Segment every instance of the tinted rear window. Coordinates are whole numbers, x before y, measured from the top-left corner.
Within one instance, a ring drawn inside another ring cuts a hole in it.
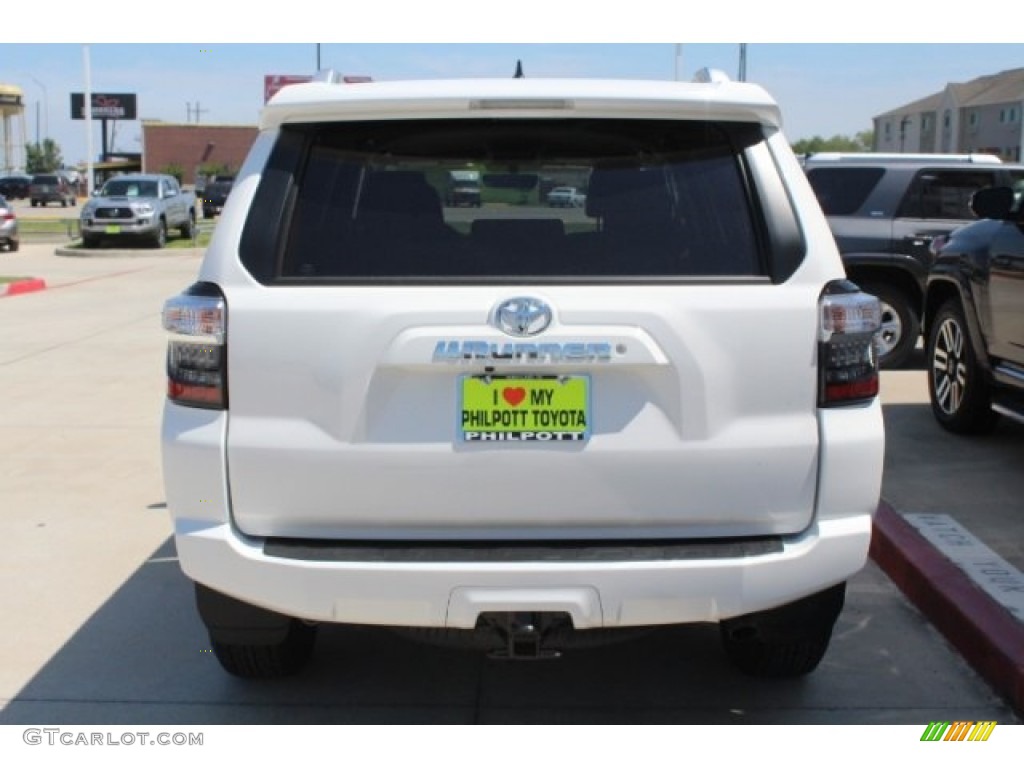
[[[762,140],[759,125],[627,120],[480,120],[474,119],[336,123],[285,127],[261,182],[242,239],[242,259],[255,275],[263,272],[258,263],[273,249],[270,280],[312,281],[545,279],[714,276],[759,277],[767,274],[763,225],[744,161],[744,149]],[[570,206],[547,198],[558,187],[573,187],[578,195]],[[454,194],[469,178],[476,181],[480,195]],[[283,227],[268,228],[268,221],[283,221]]]
[[[813,169],[808,172],[808,178],[825,215],[852,215],[859,210],[885,173],[884,169],[875,167],[854,168],[825,168]]]

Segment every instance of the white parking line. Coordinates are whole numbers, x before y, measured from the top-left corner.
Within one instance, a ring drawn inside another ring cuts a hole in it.
[[[904,514],[905,519],[928,541],[962,570],[984,591],[1020,621],[1024,623],[1024,575],[1012,565],[1002,558],[948,514]]]

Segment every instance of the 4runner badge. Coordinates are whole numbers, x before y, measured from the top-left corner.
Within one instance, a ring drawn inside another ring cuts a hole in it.
[[[547,329],[552,319],[552,314],[548,304],[538,299],[530,297],[516,297],[507,300],[498,305],[494,312],[492,323],[500,330],[509,335],[523,337],[536,335]]]

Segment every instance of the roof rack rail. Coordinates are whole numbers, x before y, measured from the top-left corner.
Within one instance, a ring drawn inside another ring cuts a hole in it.
[[[903,162],[912,163],[927,162],[997,164],[1002,164],[1002,159],[996,155],[980,153],[886,153],[864,152],[819,152],[807,154],[805,160],[819,162]]]

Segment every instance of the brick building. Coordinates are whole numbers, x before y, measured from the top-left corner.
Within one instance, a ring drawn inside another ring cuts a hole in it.
[[[241,126],[205,124],[178,124],[152,120],[142,120],[143,152],[142,168],[144,172],[156,173],[171,165],[180,166],[184,171],[182,183],[188,185],[195,184],[197,172],[201,166],[209,164],[226,166],[236,172],[241,166],[258,134],[256,126]]]

